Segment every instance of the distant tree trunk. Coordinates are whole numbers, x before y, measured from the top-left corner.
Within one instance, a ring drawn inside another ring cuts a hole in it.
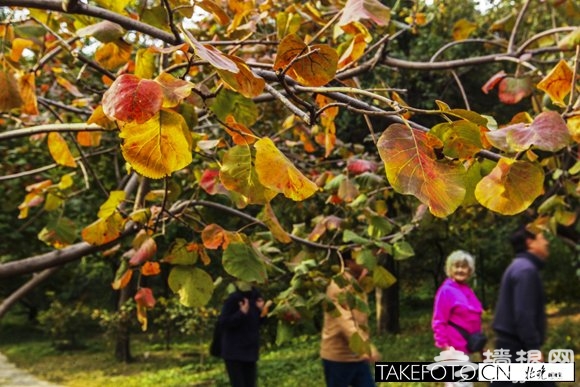
[[[128,363],[132,361],[132,358],[130,348],[130,325],[128,317],[122,315],[119,320],[116,340],[115,355],[116,359],[122,362]],[[129,300],[131,286],[127,286],[121,289],[118,305],[118,313],[123,314],[122,306]]]
[[[399,282],[398,280],[395,284],[386,289],[377,288],[375,293],[376,295],[376,301],[377,333],[379,334],[387,332],[396,333],[400,331],[400,325]],[[396,263],[391,255],[385,255],[386,260],[384,266],[390,272],[398,279],[398,270]]]

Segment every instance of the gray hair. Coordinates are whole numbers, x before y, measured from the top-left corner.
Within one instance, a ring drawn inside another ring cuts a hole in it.
[[[462,250],[456,250],[449,255],[446,260],[445,268],[445,272],[447,276],[451,276],[451,268],[456,264],[465,262],[468,266],[472,274],[475,273],[475,260],[473,256],[467,252]]]

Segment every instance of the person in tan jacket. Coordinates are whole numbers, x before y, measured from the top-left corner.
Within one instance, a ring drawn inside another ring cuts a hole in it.
[[[367,312],[353,306],[353,299],[361,301],[368,307],[366,294],[358,284],[366,276],[367,270],[348,257],[345,261],[345,269],[343,273],[338,275],[332,280],[327,288],[326,295],[333,304],[325,308],[322,332],[320,355],[322,359],[325,378],[327,387],[371,387],[375,386],[369,363],[377,361],[380,355],[374,346],[370,342]],[[358,335],[362,339],[353,341],[367,343],[357,348],[356,344],[351,350],[351,345],[354,335]],[[370,348],[366,353],[360,349],[365,348]]]

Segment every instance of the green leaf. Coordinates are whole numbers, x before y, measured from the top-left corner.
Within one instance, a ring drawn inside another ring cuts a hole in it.
[[[448,123],[444,123],[434,126],[430,132],[439,138],[444,143],[443,152],[447,157],[464,159],[472,157],[483,148],[479,126],[468,121],[461,120]]]
[[[357,331],[349,339],[349,348],[354,352],[359,355],[371,354],[371,347],[370,342],[363,339]]]
[[[393,244],[394,255],[394,259],[399,260],[403,260],[411,257],[415,255],[414,251],[412,247],[408,242],[404,241],[399,241]]]
[[[378,239],[384,236],[389,234],[393,229],[393,224],[385,217],[376,215],[372,215],[368,221],[369,225],[367,229],[367,233],[371,238]]]
[[[232,115],[235,119],[235,121],[248,127],[250,127],[257,121],[259,114],[259,110],[256,104],[250,99],[244,97],[240,94],[227,89],[223,89],[218,94],[214,103],[210,105],[210,110],[214,112],[221,121],[225,122],[228,115]]]
[[[198,268],[192,267],[177,266],[172,268],[168,280],[169,286],[173,292],[179,295],[180,304],[190,307],[200,307],[206,305],[212,295],[214,288],[213,282],[211,276],[204,271]]]
[[[387,288],[391,286],[397,282],[396,277],[390,273],[387,269],[381,266],[377,266],[373,271],[373,280],[375,285],[381,288]]]
[[[343,235],[343,242],[347,243],[351,242],[359,244],[364,245],[372,244],[373,242],[371,240],[358,236],[357,234],[350,230],[344,230]]]
[[[163,257],[163,262],[169,263],[173,265],[192,265],[196,263],[198,259],[198,255],[197,250],[188,250],[188,242],[184,239],[178,237],[171,246],[168,253]]]
[[[368,249],[363,249],[361,250],[355,254],[353,254],[355,259],[357,263],[363,266],[369,270],[374,270],[377,265],[377,259],[375,254],[372,250]]]
[[[57,219],[49,221],[49,223],[38,233],[38,239],[56,248],[62,248],[72,244],[77,239],[77,231],[75,223],[72,220],[65,217],[58,217]]]
[[[222,261],[225,271],[229,274],[244,281],[263,283],[267,278],[266,268],[262,258],[258,252],[251,246],[247,244],[238,242],[234,242],[229,244],[227,248],[224,252]]]

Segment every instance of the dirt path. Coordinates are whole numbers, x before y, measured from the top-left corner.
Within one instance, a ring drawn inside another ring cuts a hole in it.
[[[26,371],[17,368],[14,364],[10,363],[4,355],[0,353],[0,387],[24,387],[28,386],[33,387],[60,387],[57,385],[42,381],[37,379]]]

